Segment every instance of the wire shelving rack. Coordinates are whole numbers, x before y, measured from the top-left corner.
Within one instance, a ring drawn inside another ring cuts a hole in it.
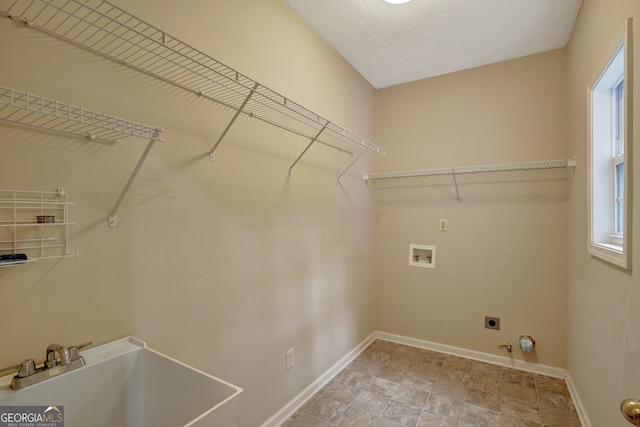
[[[394,179],[403,179],[420,177],[441,176],[451,176],[455,187],[457,201],[461,201],[458,186],[458,178],[460,175],[475,174],[486,174],[504,172],[531,171],[549,169],[564,169],[576,167],[576,159],[562,159],[555,160],[515,163],[497,164],[443,168],[397,171],[390,172],[368,173],[363,175],[364,181],[370,181]]]
[[[243,114],[270,124],[306,138],[310,141],[301,154],[291,165],[289,173],[312,145],[317,142],[351,154],[355,158],[338,177],[338,181],[361,155],[368,151],[384,156],[384,149],[313,112],[169,34],[120,8],[104,0],[0,0],[0,14],[23,22],[28,26],[78,46],[204,98],[237,111],[209,152],[210,160],[214,159],[216,150],[239,115]]]
[[[155,142],[162,141],[161,134],[163,130],[159,128],[135,122],[56,100],[10,88],[0,86],[0,121],[23,127],[27,127],[101,142],[114,143],[129,137],[148,139],[147,145],[128,181],[109,215],[109,227],[117,226],[117,212],[122,201],[129,190]]]

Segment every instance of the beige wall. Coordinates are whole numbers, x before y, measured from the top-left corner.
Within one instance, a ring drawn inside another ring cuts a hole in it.
[[[566,315],[566,260],[567,190],[570,180],[549,172],[483,174],[458,178],[461,202],[457,202],[452,178],[398,180],[377,184],[376,251],[376,280],[378,329],[442,344],[559,368],[565,367]],[[377,142],[387,148],[388,156],[377,161],[376,171],[389,171],[536,161],[567,158],[566,141],[567,129],[564,49],[381,90],[377,98]],[[411,243],[437,246],[436,269],[408,266],[409,247]],[[525,355],[518,349],[509,355],[497,346],[508,342],[517,348],[518,336],[529,333],[537,340],[536,352]],[[484,326],[484,315],[501,317],[501,331],[486,330]],[[448,219],[448,232],[439,231],[439,218]]]
[[[638,291],[639,282],[636,274],[624,271],[589,256],[587,252],[587,169],[585,164],[588,146],[587,131],[587,86],[592,75],[627,18],[634,17],[635,64],[633,100],[633,121],[640,124],[640,95],[638,83],[640,74],[637,58],[637,46],[640,39],[640,4],[636,1],[585,0],[567,50],[569,124],[569,150],[578,156],[578,166],[569,201],[569,242],[568,355],[567,362],[569,374],[575,384],[593,426],[627,426],[619,412],[620,402],[626,398],[640,398],[640,369],[637,362],[640,352],[640,297]],[[637,166],[640,153],[634,148],[635,169],[633,218],[636,225],[633,234],[634,253],[632,263],[636,270],[640,264],[638,245],[639,193]],[[637,147],[638,125],[633,145]]]
[[[79,258],[37,262],[26,266],[0,269],[0,367],[31,357],[42,360],[48,343],[74,344],[92,339],[97,345],[132,333],[157,349],[245,388],[241,426],[254,427],[267,419],[374,330],[373,275],[373,200],[360,175],[373,166],[368,154],[336,185],[336,175],[352,158],[322,146],[314,146],[288,177],[288,167],[308,142],[242,117],[219,148],[214,163],[206,155],[233,112],[5,19],[0,19],[0,84],[162,127],[166,141],[155,146],[119,212],[119,228],[107,228],[107,217],[144,147],[145,141],[131,141],[109,146],[6,126],[0,127],[0,182],[11,189],[52,190],[62,185],[77,204],[72,210],[71,247],[81,249]],[[184,5],[171,1],[136,0],[119,3],[128,10],[302,104],[365,137],[374,137],[374,89],[278,0],[218,2],[201,0]],[[295,347],[296,366],[285,370],[285,351]]]
[[[1,84],[164,127],[166,143],[157,144],[119,213],[120,228],[108,229],[105,221],[145,144],[137,141],[108,146],[5,126],[0,127],[0,176],[4,188],[46,190],[64,186],[77,204],[73,209],[72,248],[79,248],[81,257],[0,269],[0,367],[31,356],[42,360],[47,343],[71,344],[91,340],[98,344],[133,333],[153,347],[246,388],[241,426],[259,425],[375,329],[496,355],[507,355],[496,347],[527,332],[537,339],[536,352],[525,357],[516,349],[513,358],[566,369],[594,426],[627,426],[618,413],[620,399],[640,396],[638,359],[640,301],[634,276],[588,257],[586,250],[586,83],[626,17],[640,15],[637,1],[585,0],[569,48],[383,90],[377,93],[279,1],[191,2],[178,8],[170,1],[132,0],[122,6],[289,97],[386,147],[388,156],[376,162],[378,172],[578,157],[573,177],[533,173],[461,179],[459,203],[449,179],[363,185],[359,173],[371,170],[372,157],[365,157],[336,187],[335,175],[350,159],[316,146],[287,179],[286,171],[305,143],[290,135],[241,119],[220,148],[214,163],[205,156],[232,112],[4,19],[0,20]],[[432,244],[438,247],[436,270],[412,268],[407,265],[409,243]],[[502,317],[501,332],[484,330],[483,315]],[[284,352],[296,348],[296,367],[284,370]],[[438,232],[439,218],[448,218],[450,231]]]

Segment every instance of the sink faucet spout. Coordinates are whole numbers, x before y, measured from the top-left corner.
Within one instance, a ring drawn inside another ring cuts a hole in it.
[[[47,368],[51,368],[59,365],[63,366],[69,364],[71,360],[70,359],[69,351],[67,347],[56,344],[52,344],[47,347],[46,358],[45,364]]]

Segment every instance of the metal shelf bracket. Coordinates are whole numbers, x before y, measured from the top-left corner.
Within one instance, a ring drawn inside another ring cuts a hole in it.
[[[66,0],[61,2],[48,0],[15,0],[0,3],[0,14],[24,22],[26,26],[65,41],[149,76],[234,110],[235,115],[209,153],[209,158],[213,160],[218,146],[241,113],[302,137],[349,154],[354,153],[344,147],[362,149],[384,155],[383,149],[285,97],[158,28],[105,0]]]
[[[327,126],[327,124],[325,124],[320,130],[311,140],[309,143],[301,153],[296,159],[290,167],[288,173],[291,177],[293,168],[304,155],[308,150],[318,139],[322,133],[323,133]]]
[[[109,228],[114,228],[118,226],[117,213],[121,203],[125,197],[142,167],[142,166],[156,141],[160,140],[160,129],[157,128],[153,136],[148,142],[144,151],[138,161],[119,197],[109,215],[108,220],[108,224]]]
[[[238,109],[212,148],[209,153],[209,158],[211,161],[215,160],[215,152],[217,148],[226,135],[229,130],[232,126],[238,117],[243,111],[252,96],[259,87],[259,83],[255,83],[255,84],[246,97],[241,105]]]

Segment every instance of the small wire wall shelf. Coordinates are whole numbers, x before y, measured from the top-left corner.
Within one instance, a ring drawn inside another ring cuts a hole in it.
[[[69,136],[84,138],[91,141],[115,143],[130,137],[147,139],[148,143],[118,199],[110,213],[108,224],[112,228],[117,226],[117,212],[121,203],[128,192],[155,142],[163,140],[161,136],[161,128],[135,122],[121,118],[19,90],[0,86],[0,121],[18,126],[32,128]]]
[[[208,155],[212,161],[215,157],[215,151],[239,115],[243,114],[270,124],[306,138],[310,142],[290,167],[289,173],[311,146],[316,142],[352,154],[355,158],[338,178],[342,176],[364,152],[373,152],[384,156],[385,151],[373,143],[324,118],[161,30],[108,2],[100,0],[0,0],[0,14],[24,22],[28,27],[37,29],[187,91],[235,110],[235,114],[212,147]]]
[[[561,159],[556,160],[516,163],[469,166],[415,170],[373,173],[364,174],[362,178],[366,181],[377,182],[390,181],[395,182],[399,180],[414,185],[453,185],[455,189],[456,200],[461,201],[459,185],[463,184],[487,182],[507,182],[543,179],[566,179],[576,165],[576,159]]]
[[[115,143],[127,137],[135,137],[160,140],[158,128],[117,117],[30,93],[0,86],[0,120],[15,124],[68,135],[72,135],[94,141],[110,143]]]
[[[69,207],[76,204],[69,201],[68,195],[62,187],[54,192],[26,191],[16,190],[0,190],[0,267],[18,265],[42,259],[70,257],[79,255],[70,252],[69,245],[69,226],[75,224],[69,218]]]

